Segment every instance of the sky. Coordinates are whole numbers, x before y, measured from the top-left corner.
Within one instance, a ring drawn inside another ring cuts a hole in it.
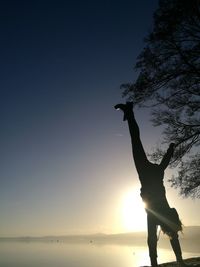
[[[158,4],[158,0],[106,1],[8,1],[1,1],[0,18],[0,116],[1,121],[0,142],[1,151],[0,158],[0,236],[29,236],[95,233],[116,233],[145,230],[146,224],[145,214],[139,194],[140,186],[131,153],[130,140],[126,123],[122,121],[122,114],[114,110],[113,106],[117,103],[126,101],[121,96],[120,85],[125,82],[133,81],[136,77],[134,66],[137,57],[144,45],[144,38],[152,28],[153,14]],[[199,200],[184,199],[166,182],[167,195],[170,205],[176,206],[184,225],[200,225],[200,217],[197,213],[200,204]],[[141,109],[135,111],[145,149],[149,152],[162,141],[161,129],[152,127],[148,110]],[[165,181],[173,174],[175,170],[167,170]],[[133,217],[136,212],[137,218]]]

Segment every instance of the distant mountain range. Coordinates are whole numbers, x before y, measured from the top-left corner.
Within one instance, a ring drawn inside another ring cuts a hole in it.
[[[54,243],[79,244],[86,245],[84,244],[99,245],[124,245],[134,247],[140,246],[145,247],[147,246],[147,232],[134,232],[132,233],[110,234],[102,234],[102,233],[86,235],[78,235],[56,236],[30,237],[1,237],[0,242],[41,242]],[[181,246],[183,251],[188,252],[197,253],[197,255],[200,255],[200,226],[187,226],[189,227],[184,227],[183,232],[179,234],[180,238]],[[162,248],[171,249],[169,238],[165,235],[161,233],[159,237],[158,248]]]
[[[109,234],[100,233],[94,234],[73,235],[53,236],[49,236],[33,237],[29,236],[23,237],[0,237],[0,241],[10,240],[23,241],[51,241],[62,242],[60,241],[67,242],[99,242],[114,243],[112,242],[119,243],[129,243],[142,242],[144,239],[146,242],[147,233],[145,232],[131,232],[131,233]],[[188,226],[183,228],[183,233],[180,233],[180,239],[187,240],[200,240],[200,226]],[[162,239],[166,239],[164,235],[162,233],[160,237]]]

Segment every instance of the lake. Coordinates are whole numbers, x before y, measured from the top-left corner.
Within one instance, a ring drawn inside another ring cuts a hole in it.
[[[88,244],[58,242],[32,242],[10,241],[0,241],[0,267],[131,267],[149,265],[148,251],[146,247],[139,246],[102,244],[86,243]],[[171,261],[175,259],[172,251],[168,249],[158,249],[159,257],[159,263]],[[183,254],[184,258],[199,256],[199,254],[195,253],[184,252]]]

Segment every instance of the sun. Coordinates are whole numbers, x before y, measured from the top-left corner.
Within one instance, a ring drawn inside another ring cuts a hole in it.
[[[122,211],[122,221],[123,229],[128,232],[137,231],[145,231],[146,227],[146,217],[145,206],[137,190],[133,188],[125,193],[122,198],[121,213]]]

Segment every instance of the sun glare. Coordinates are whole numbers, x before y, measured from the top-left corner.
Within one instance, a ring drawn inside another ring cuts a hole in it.
[[[145,206],[140,197],[138,192],[134,189],[132,189],[125,193],[122,199],[122,222],[124,230],[128,232],[135,231],[144,231],[146,228],[146,214],[145,209],[144,211]]]

